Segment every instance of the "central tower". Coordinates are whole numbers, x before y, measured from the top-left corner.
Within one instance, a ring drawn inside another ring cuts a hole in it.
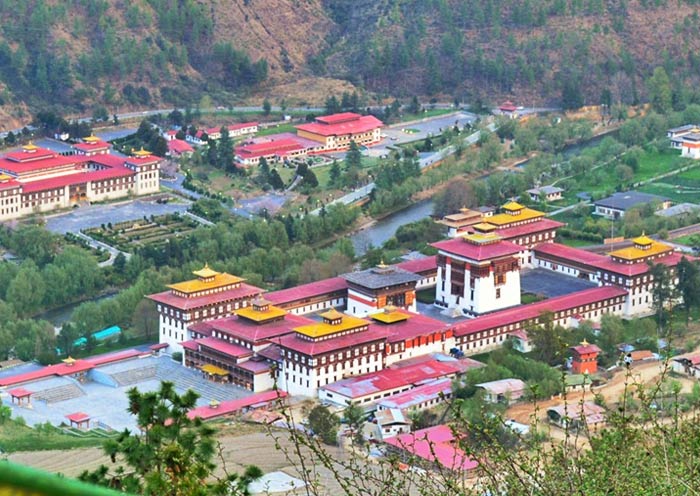
[[[492,233],[476,233],[432,244],[438,251],[437,260],[438,270],[435,305],[469,316],[476,316],[520,304],[520,254],[525,248],[504,240],[498,234]]]

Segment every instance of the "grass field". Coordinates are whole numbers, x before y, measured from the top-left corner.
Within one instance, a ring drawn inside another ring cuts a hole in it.
[[[291,132],[292,133],[296,132],[295,124],[290,123],[288,124],[281,124],[277,126],[273,126],[265,129],[260,130],[255,136],[266,136],[274,134]]]
[[[80,437],[66,434],[56,428],[42,429],[33,429],[13,420],[0,424],[0,451],[8,453],[22,451],[29,451],[80,448],[102,446],[106,437],[97,433]]]

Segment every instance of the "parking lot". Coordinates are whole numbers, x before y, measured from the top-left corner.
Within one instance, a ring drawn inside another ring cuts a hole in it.
[[[132,220],[137,220],[146,217],[163,215],[186,211],[189,205],[181,200],[177,203],[160,204],[153,201],[137,200],[133,201],[104,205],[94,205],[75,208],[70,212],[46,217],[46,228],[52,232],[59,234],[70,232],[76,233],[83,229]]]

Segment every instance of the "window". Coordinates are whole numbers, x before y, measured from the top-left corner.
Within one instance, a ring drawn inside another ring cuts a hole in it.
[[[496,299],[499,299],[501,296],[501,288],[496,288]]]

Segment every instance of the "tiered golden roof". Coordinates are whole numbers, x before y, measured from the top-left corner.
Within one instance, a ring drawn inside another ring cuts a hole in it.
[[[470,243],[470,244],[481,245],[494,243],[502,240],[501,236],[494,232],[482,233],[477,232],[477,233],[466,234],[461,236],[464,241]]]
[[[534,220],[545,216],[544,213],[521,205],[521,204],[512,201],[505,204],[502,208],[506,213],[502,213],[494,215],[488,218],[488,223],[500,227],[506,226],[513,223]]]
[[[382,312],[381,312],[370,315],[371,319],[387,324],[391,324],[407,320],[411,317],[407,314],[400,311],[393,305],[389,305],[385,307]]]
[[[367,326],[367,321],[353,316],[343,314],[334,309],[319,315],[325,320],[321,322],[317,322],[298,327],[294,329],[297,333],[313,338],[318,338],[340,333]],[[334,325],[329,322],[339,322]]]
[[[271,305],[266,306],[263,310],[256,306],[251,305],[233,312],[239,316],[258,323],[283,317],[288,313],[286,311],[278,307]]]
[[[476,231],[485,232],[491,232],[497,229],[494,225],[488,222],[480,222],[482,223],[475,224],[473,227]]]
[[[133,150],[132,148],[132,155],[139,158],[143,158],[147,157],[151,155],[151,152],[146,150],[145,151],[143,147],[142,146],[140,150]]]
[[[226,273],[220,273],[209,268],[207,264],[202,269],[192,272],[199,278],[169,285],[167,287],[176,291],[187,294],[199,292],[242,283],[245,279]]]
[[[643,236],[633,239],[634,246],[619,249],[608,253],[611,257],[626,261],[644,260],[644,259],[672,252],[673,251],[673,247],[657,241],[643,235]]]
[[[100,141],[102,140],[98,137],[94,135],[89,135],[91,136],[84,137],[83,140],[86,143],[92,144]]]

